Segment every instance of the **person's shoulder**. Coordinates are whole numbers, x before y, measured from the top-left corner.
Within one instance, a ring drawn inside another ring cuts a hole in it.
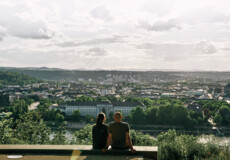
[[[126,122],[120,122],[124,125],[130,125]]]
[[[103,123],[103,126],[108,126],[108,125]]]
[[[115,122],[112,122],[108,125],[111,126],[115,125]]]
[[[109,126],[110,125],[112,125],[116,123],[117,122],[110,122]]]
[[[106,124],[101,125],[105,128],[108,128],[108,125]]]

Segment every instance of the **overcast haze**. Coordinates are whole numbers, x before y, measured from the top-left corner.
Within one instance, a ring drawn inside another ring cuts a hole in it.
[[[223,71],[230,70],[230,0],[19,0],[0,0],[0,67],[43,67],[41,66],[70,69],[77,69],[134,70],[157,70],[161,69],[184,70],[208,70]]]

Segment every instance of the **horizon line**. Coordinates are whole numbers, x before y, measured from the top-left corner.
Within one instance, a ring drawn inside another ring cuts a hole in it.
[[[12,67],[0,66],[0,68],[10,68],[14,69],[12,68],[19,69],[35,69],[52,70],[58,70],[75,71],[124,71],[141,72],[152,72],[156,71],[161,72],[230,72],[230,70],[200,70],[196,69],[190,70],[174,69],[105,69],[101,68],[89,69],[84,68],[74,69],[60,68],[48,67],[44,66],[40,67]]]

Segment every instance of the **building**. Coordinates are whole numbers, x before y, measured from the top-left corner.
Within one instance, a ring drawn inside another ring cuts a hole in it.
[[[190,110],[197,112],[202,113],[202,109],[198,103],[199,102],[193,101],[189,104],[188,105],[187,107],[189,111]]]
[[[226,96],[230,96],[230,83],[224,87],[224,93]]]
[[[109,114],[111,112],[121,111],[124,116],[127,116],[130,112],[130,111],[138,106],[145,108],[147,107],[142,103],[140,102],[116,102],[104,101],[82,102],[78,101],[76,102],[70,102],[64,105],[56,106],[50,106],[50,108],[59,109],[65,113],[68,116],[72,115],[72,114],[75,110],[79,110],[81,114],[81,115],[85,115],[89,114],[96,117],[98,113],[103,112],[104,112],[107,114]]]

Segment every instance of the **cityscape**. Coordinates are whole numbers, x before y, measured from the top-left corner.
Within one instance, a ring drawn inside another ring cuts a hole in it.
[[[108,123],[112,122],[114,113],[118,111],[122,113],[123,121],[129,122],[134,145],[150,146],[155,145],[157,141],[151,138],[155,137],[160,141],[160,136],[172,136],[177,134],[178,139],[184,134],[188,135],[191,140],[195,135],[200,142],[204,140],[211,144],[214,140],[222,144],[228,144],[230,132],[229,124],[230,120],[230,80],[228,72],[176,72],[154,71],[150,72],[138,71],[77,71],[62,70],[58,69],[42,68],[3,68],[0,72],[0,121],[1,126],[6,126],[1,129],[3,137],[0,139],[2,144],[22,143],[31,144],[92,144],[91,127],[95,123],[97,115],[102,112],[106,114]],[[8,130],[10,134],[8,138],[4,138]],[[193,145],[201,144],[195,141]],[[32,77],[31,74],[36,74],[36,77]],[[66,77],[59,78],[62,75],[66,75]],[[30,118],[37,119],[31,121]],[[36,139],[34,134],[38,134]],[[46,138],[42,138],[39,136],[45,136]],[[42,79],[43,75],[47,77]],[[30,131],[32,129],[34,133]]]
[[[67,0],[37,0],[33,1],[27,0],[0,0],[0,159],[18,158],[24,160],[32,159],[37,160],[139,160],[230,160],[230,155],[230,37],[230,0],[135,0]]]

